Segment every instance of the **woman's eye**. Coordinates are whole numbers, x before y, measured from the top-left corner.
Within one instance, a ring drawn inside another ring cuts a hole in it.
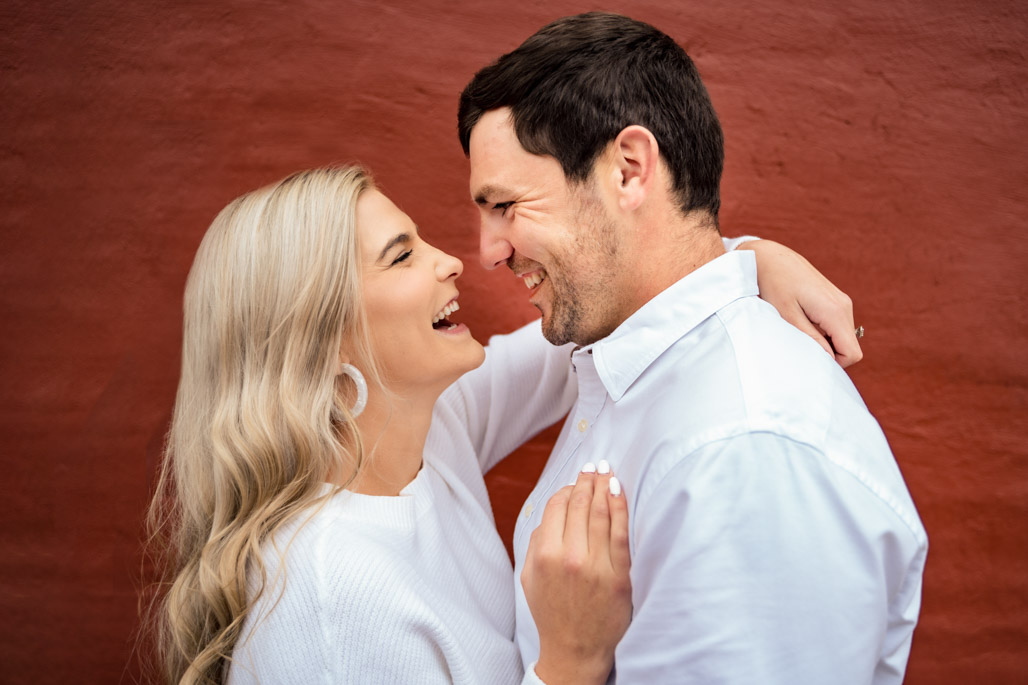
[[[494,209],[501,210],[501,216],[506,216],[507,210],[515,203],[512,201],[508,201],[510,202],[497,203],[494,205]]]
[[[395,265],[402,262],[406,261],[412,254],[412,250],[407,250],[398,256],[390,265]]]

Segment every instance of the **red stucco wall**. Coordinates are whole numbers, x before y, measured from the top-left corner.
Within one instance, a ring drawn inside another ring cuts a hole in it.
[[[140,521],[172,402],[177,376],[181,293],[191,257],[211,217],[232,197],[296,169],[361,159],[433,240],[466,259],[462,315],[482,339],[532,317],[521,287],[507,273],[486,274],[475,262],[475,214],[467,198],[466,167],[454,134],[456,94],[477,67],[515,46],[548,19],[595,7],[566,0],[474,3],[320,0],[291,3],[197,2],[8,2],[0,8],[0,159],[2,250],[0,254],[0,470],[0,682],[109,683],[136,678],[130,659],[139,570]],[[1026,109],[1028,10],[1016,1],[669,2],[665,0],[607,5],[660,26],[688,47],[708,85],[728,136],[722,222],[728,233],[754,232],[796,246],[855,298],[858,321],[867,328],[866,359],[851,374],[889,437],[931,538],[921,625],[915,638],[908,683],[1022,683],[1028,671],[1028,494],[1026,323]],[[513,515],[546,450],[538,444],[490,476],[501,531],[509,537]]]

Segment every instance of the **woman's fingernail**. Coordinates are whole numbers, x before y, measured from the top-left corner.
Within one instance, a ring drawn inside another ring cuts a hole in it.
[[[620,496],[622,490],[621,485],[616,477],[611,477],[609,481],[609,491],[612,496],[616,497]]]
[[[597,471],[600,474],[606,474],[610,473],[610,467],[609,463],[605,460],[601,460],[598,464]]]
[[[596,467],[591,461],[582,466],[581,473],[596,473]]]

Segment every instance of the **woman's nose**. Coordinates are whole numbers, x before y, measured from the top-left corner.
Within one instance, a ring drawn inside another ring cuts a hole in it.
[[[460,259],[439,249],[439,258],[437,262],[437,275],[440,281],[444,281],[453,278],[459,277],[463,271],[463,264]]]

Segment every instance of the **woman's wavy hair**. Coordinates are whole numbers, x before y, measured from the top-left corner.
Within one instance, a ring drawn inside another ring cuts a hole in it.
[[[350,413],[354,387],[339,371],[341,349],[373,382],[378,383],[363,313],[355,207],[361,193],[374,186],[367,172],[354,166],[301,172],[235,200],[217,216],[202,241],[188,278],[184,301],[184,334],[181,375],[165,456],[148,518],[152,547],[163,560],[169,577],[153,607],[157,647],[165,678],[170,683],[221,683],[243,624],[268,581],[260,546],[283,525],[324,498],[323,485],[332,473],[353,479],[361,469],[365,453]]]

